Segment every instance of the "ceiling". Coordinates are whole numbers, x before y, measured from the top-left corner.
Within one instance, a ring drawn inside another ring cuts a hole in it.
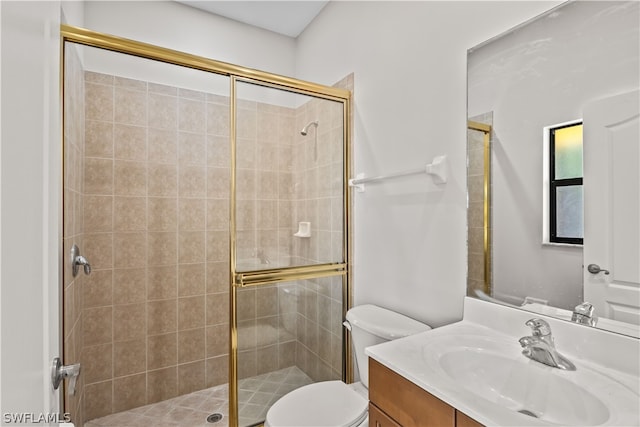
[[[308,1],[251,1],[237,0],[233,1],[187,0],[174,0],[180,3],[211,13],[291,37],[297,37],[310,23],[328,2],[328,0],[318,1],[314,0]]]

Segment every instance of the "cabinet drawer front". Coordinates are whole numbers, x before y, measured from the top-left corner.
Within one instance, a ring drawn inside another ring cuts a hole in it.
[[[455,427],[455,409],[369,357],[369,395],[370,401],[403,427],[416,427],[435,426],[442,427]]]
[[[369,408],[369,427],[402,427],[383,412],[375,405],[370,403]]]

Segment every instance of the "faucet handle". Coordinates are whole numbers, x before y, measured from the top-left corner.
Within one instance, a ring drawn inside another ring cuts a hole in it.
[[[538,318],[533,318],[524,323],[532,329],[532,336],[547,336],[551,335],[551,329],[549,324],[545,320]]]
[[[585,316],[592,317],[594,309],[593,305],[591,303],[587,302],[583,302],[575,307],[574,310],[574,314],[577,314]]]
[[[571,320],[574,322],[591,326],[595,326],[597,322],[597,318],[593,315],[594,307],[591,303],[587,302],[583,302],[575,307],[572,316]]]

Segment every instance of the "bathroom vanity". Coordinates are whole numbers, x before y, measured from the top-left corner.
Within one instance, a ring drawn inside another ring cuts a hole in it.
[[[399,426],[545,426],[552,425],[575,426],[640,426],[640,341],[635,338],[584,326],[466,297],[462,321],[432,330],[367,348],[366,353],[369,357],[369,371],[370,427]],[[533,317],[538,317],[550,329],[550,339],[559,353],[574,365],[575,370],[553,367],[524,356],[522,345],[530,341],[532,329],[525,324]]]
[[[369,409],[369,422],[371,427],[388,427],[435,426],[478,427],[482,425],[458,410],[439,399],[373,359],[369,359],[369,396],[370,400]]]

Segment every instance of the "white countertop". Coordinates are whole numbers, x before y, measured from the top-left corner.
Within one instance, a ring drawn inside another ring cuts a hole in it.
[[[549,367],[527,359],[521,354],[518,338],[530,334],[530,329],[523,324],[533,315],[529,313],[468,298],[465,302],[465,315],[462,321],[425,332],[367,348],[366,353],[371,357],[438,398],[485,425],[516,426],[555,425],[553,423],[522,414],[486,399],[470,390],[466,389],[444,372],[438,364],[439,352],[450,343],[454,348],[459,337],[483,337],[496,342],[513,357],[522,357],[525,363],[540,365],[543,370],[553,370],[551,374],[569,379],[587,390],[605,387],[599,380],[603,374],[620,386],[599,395],[608,408],[613,408],[607,419],[594,425],[640,425],[640,381],[638,377],[640,345],[637,339],[602,331],[549,318],[545,318],[552,327],[557,349],[576,365],[578,374]]]

